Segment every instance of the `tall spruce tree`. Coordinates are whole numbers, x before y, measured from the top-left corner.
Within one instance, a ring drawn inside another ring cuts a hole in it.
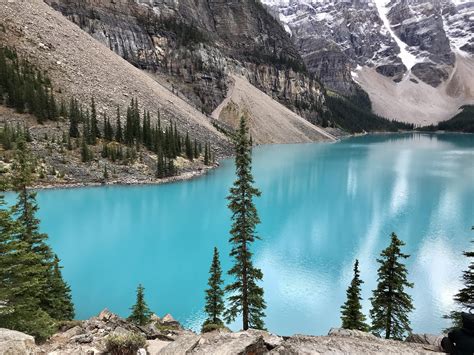
[[[226,286],[225,290],[229,294],[228,301],[229,305],[224,314],[227,323],[233,321],[238,315],[242,315],[242,327],[244,331],[250,328],[264,329],[264,311],[266,307],[263,288],[257,284],[263,277],[262,271],[253,265],[251,247],[252,243],[259,238],[255,232],[256,225],[260,222],[253,198],[260,196],[260,191],[253,186],[254,181],[251,171],[251,148],[248,136],[248,130],[245,119],[241,117],[239,129],[236,136],[235,147],[235,161],[237,178],[230,190],[228,206],[232,213],[232,219],[233,223],[230,231],[231,237],[229,241],[232,245],[230,255],[234,260],[234,266],[227,272],[235,278],[234,282]]]
[[[204,163],[206,166],[210,165],[210,156],[209,152],[208,143],[205,143],[204,159]]]
[[[119,106],[117,106],[116,123],[116,129],[115,136],[115,140],[120,143],[123,141],[123,135],[121,123],[120,110]]]
[[[78,106],[77,100],[76,100],[72,98],[70,101],[69,110],[69,112],[68,116],[70,121],[69,132],[70,137],[72,137],[76,138],[80,136],[79,129],[80,114]]]
[[[192,145],[189,136],[188,132],[186,133],[185,142],[185,152],[187,159],[191,160],[191,162],[194,158],[193,146]]]
[[[0,194],[0,299],[2,303],[0,310],[0,327],[28,333],[40,341],[50,336],[54,331],[54,321],[41,307],[41,296],[43,292],[45,267],[38,267],[42,260],[40,256],[34,252],[28,243],[23,241],[24,227],[13,215],[12,210],[6,207],[3,194]]]
[[[454,300],[457,306],[457,309],[453,311],[448,315],[443,318],[451,319],[453,324],[452,325],[453,328],[461,328],[462,324],[461,313],[464,312],[473,313],[474,309],[474,259],[471,259],[470,263],[467,270],[463,271],[462,278],[464,286],[454,297]],[[474,251],[466,251],[462,254],[469,258],[474,258]],[[474,231],[474,226],[470,228]]]
[[[414,309],[411,296],[406,293],[405,288],[412,288],[413,284],[407,281],[407,276],[408,272],[405,265],[400,261],[410,256],[401,252],[401,247],[406,244],[399,239],[395,233],[391,233],[391,244],[381,253],[381,258],[376,260],[381,264],[378,270],[378,283],[377,287],[373,292],[373,297],[371,298],[372,308],[370,312],[370,316],[372,320],[372,325],[371,330],[378,335],[384,335],[386,339],[394,339],[401,340],[407,332],[411,332],[410,322],[407,315]]]
[[[224,292],[222,286],[223,282],[222,277],[222,271],[219,258],[219,253],[217,248],[215,246],[214,250],[212,263],[209,272],[210,276],[208,282],[209,287],[206,291],[206,300],[205,311],[208,316],[203,326],[210,324],[217,325],[224,324],[220,318],[225,309],[223,297],[224,297]]]
[[[151,318],[152,313],[149,309],[145,301],[144,296],[144,288],[140,283],[137,288],[136,297],[136,303],[131,308],[132,312],[128,318],[132,322],[139,325],[145,325],[149,323]]]
[[[96,140],[97,138],[101,138],[101,134],[98,125],[98,120],[96,107],[94,98],[92,96],[91,100],[91,104],[90,111],[91,112],[90,117],[90,144],[94,145],[96,144]]]
[[[73,306],[70,287],[63,279],[61,271],[60,261],[57,255],[54,255],[52,265],[47,282],[47,290],[46,299],[43,307],[50,316],[56,320],[72,320],[74,317],[74,304]]]
[[[39,232],[39,221],[35,216],[38,210],[36,199],[36,193],[29,190],[28,186],[33,182],[34,162],[24,141],[20,139],[14,165],[14,175],[12,180],[14,189],[18,193],[17,203],[12,207],[11,211],[15,223],[10,225],[15,230],[10,248],[12,248],[16,265],[10,272],[9,298],[7,297],[7,303],[12,305],[14,311],[3,319],[4,324],[13,329],[21,330],[42,339],[52,333],[53,327],[53,314],[48,314],[49,282],[53,269],[52,251],[46,242],[47,235]]]
[[[361,298],[361,284],[364,282],[360,279],[359,262],[356,258],[353,270],[354,270],[354,275],[350,285],[347,290],[347,300],[341,308],[341,314],[342,328],[355,330],[366,331],[368,330],[368,325],[364,322],[366,322],[366,316],[362,313]]]

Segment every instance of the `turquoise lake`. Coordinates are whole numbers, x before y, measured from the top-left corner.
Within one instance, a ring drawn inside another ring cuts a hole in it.
[[[340,307],[345,299],[345,291],[351,279],[354,259],[359,258],[363,285],[363,308],[367,315],[370,308],[369,297],[376,284],[377,256],[388,245],[390,232],[395,231],[406,244],[405,251],[411,255],[407,262],[410,280],[416,284],[411,291],[416,309],[410,317],[415,332],[439,333],[447,324],[442,318],[453,306],[452,297],[461,285],[459,279],[468,262],[461,252],[470,248],[474,233],[470,230],[474,222],[474,135],[415,134],[372,135],[347,139],[337,143],[264,146],[254,149],[253,169],[256,185],[263,193],[256,201],[262,222],[257,229],[262,239],[254,245],[254,263],[263,270],[267,310],[266,325],[270,331],[285,335],[297,333],[326,334],[330,328],[340,326]],[[221,167],[200,178],[171,184],[150,186],[121,186],[44,190],[38,193],[42,231],[49,234],[50,242],[62,261],[64,275],[72,289],[77,318],[82,319],[98,314],[105,307],[125,317],[135,299],[135,290],[138,283],[144,284],[147,303],[160,317],[169,312],[187,327],[198,329],[203,319],[204,294],[214,245],[220,249],[223,269],[228,270],[230,266],[228,236],[230,217],[225,198],[234,178],[233,159],[221,161]]]

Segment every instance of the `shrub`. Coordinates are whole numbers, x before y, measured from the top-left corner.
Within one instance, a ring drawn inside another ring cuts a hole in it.
[[[226,326],[222,323],[218,324],[212,323],[204,323],[201,329],[201,333],[205,333],[210,332],[221,329],[226,329]]]
[[[136,354],[139,349],[146,347],[146,339],[143,335],[136,333],[131,333],[124,335],[109,335],[106,340],[106,351],[113,355],[132,355]]]

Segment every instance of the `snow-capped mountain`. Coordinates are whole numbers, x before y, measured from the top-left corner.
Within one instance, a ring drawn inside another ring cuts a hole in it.
[[[375,111],[388,117],[426,123],[427,117],[415,119],[406,116],[420,114],[414,109],[401,116],[393,112],[386,97],[377,97],[386,93],[395,99],[404,97],[404,93],[418,99],[412,103],[422,108],[426,102],[431,106],[430,99],[436,97],[435,105],[440,104],[440,108],[426,111],[433,120],[443,119],[457,110],[459,105],[473,101],[474,81],[474,1],[429,0],[262,0],[272,13],[280,20],[298,48],[309,70],[315,73],[327,87],[345,95],[355,94],[356,82],[368,92],[373,103]]]

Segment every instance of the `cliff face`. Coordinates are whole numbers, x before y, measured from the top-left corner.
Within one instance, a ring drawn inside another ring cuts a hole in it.
[[[334,71],[326,69],[332,67],[342,69],[346,73],[359,65],[373,67],[381,74],[396,78],[410,69],[421,80],[435,87],[448,78],[447,74],[455,62],[455,52],[460,51],[472,55],[474,39],[472,34],[474,5],[469,2],[456,4],[449,0],[415,0],[411,1],[391,0],[348,1],[334,0],[325,2],[308,0],[266,0],[265,2],[280,20],[287,25],[295,42],[308,66],[325,83],[337,90],[349,93],[338,81],[334,82]],[[345,58],[346,65],[342,64],[341,56]],[[346,85],[349,77],[342,78]],[[333,52],[339,52],[339,58]],[[327,61],[332,65],[324,65]]]
[[[135,66],[150,71],[154,77],[169,86],[171,90],[186,97],[188,101],[203,112],[211,113],[225,97],[228,87],[227,74],[231,72],[246,76],[251,83],[270,96],[315,122],[324,107],[324,100],[319,83],[310,79],[303,69],[302,59],[285,30],[256,0],[234,1],[179,1],[117,0],[113,1],[99,0],[83,0],[79,2],[70,0],[44,0],[50,5],[97,39]]]
[[[472,103],[473,77],[453,79],[460,66],[465,67],[465,62],[474,63],[474,3],[469,1],[435,0],[357,0],[353,1],[337,0],[324,1],[312,0],[263,0],[271,12],[287,27],[309,70],[329,88],[345,95],[354,95],[358,83],[368,92],[375,107],[385,106],[392,89],[397,92],[397,106],[404,106],[404,100],[411,98],[413,91],[430,91],[430,96],[422,97],[416,104],[420,110],[409,110],[408,117],[392,113],[388,115],[386,110],[376,112],[390,118],[412,121],[414,116],[438,104],[429,97],[442,98],[443,104],[439,114],[435,111],[432,120],[437,121],[448,118],[457,112],[459,105]],[[386,83],[390,89],[380,92],[381,82]],[[374,71],[378,74],[367,79],[367,71]],[[435,89],[436,96],[427,88],[418,82]],[[455,95],[451,86],[456,86]],[[448,104],[449,110],[442,110]],[[460,63],[457,57],[463,58]]]

